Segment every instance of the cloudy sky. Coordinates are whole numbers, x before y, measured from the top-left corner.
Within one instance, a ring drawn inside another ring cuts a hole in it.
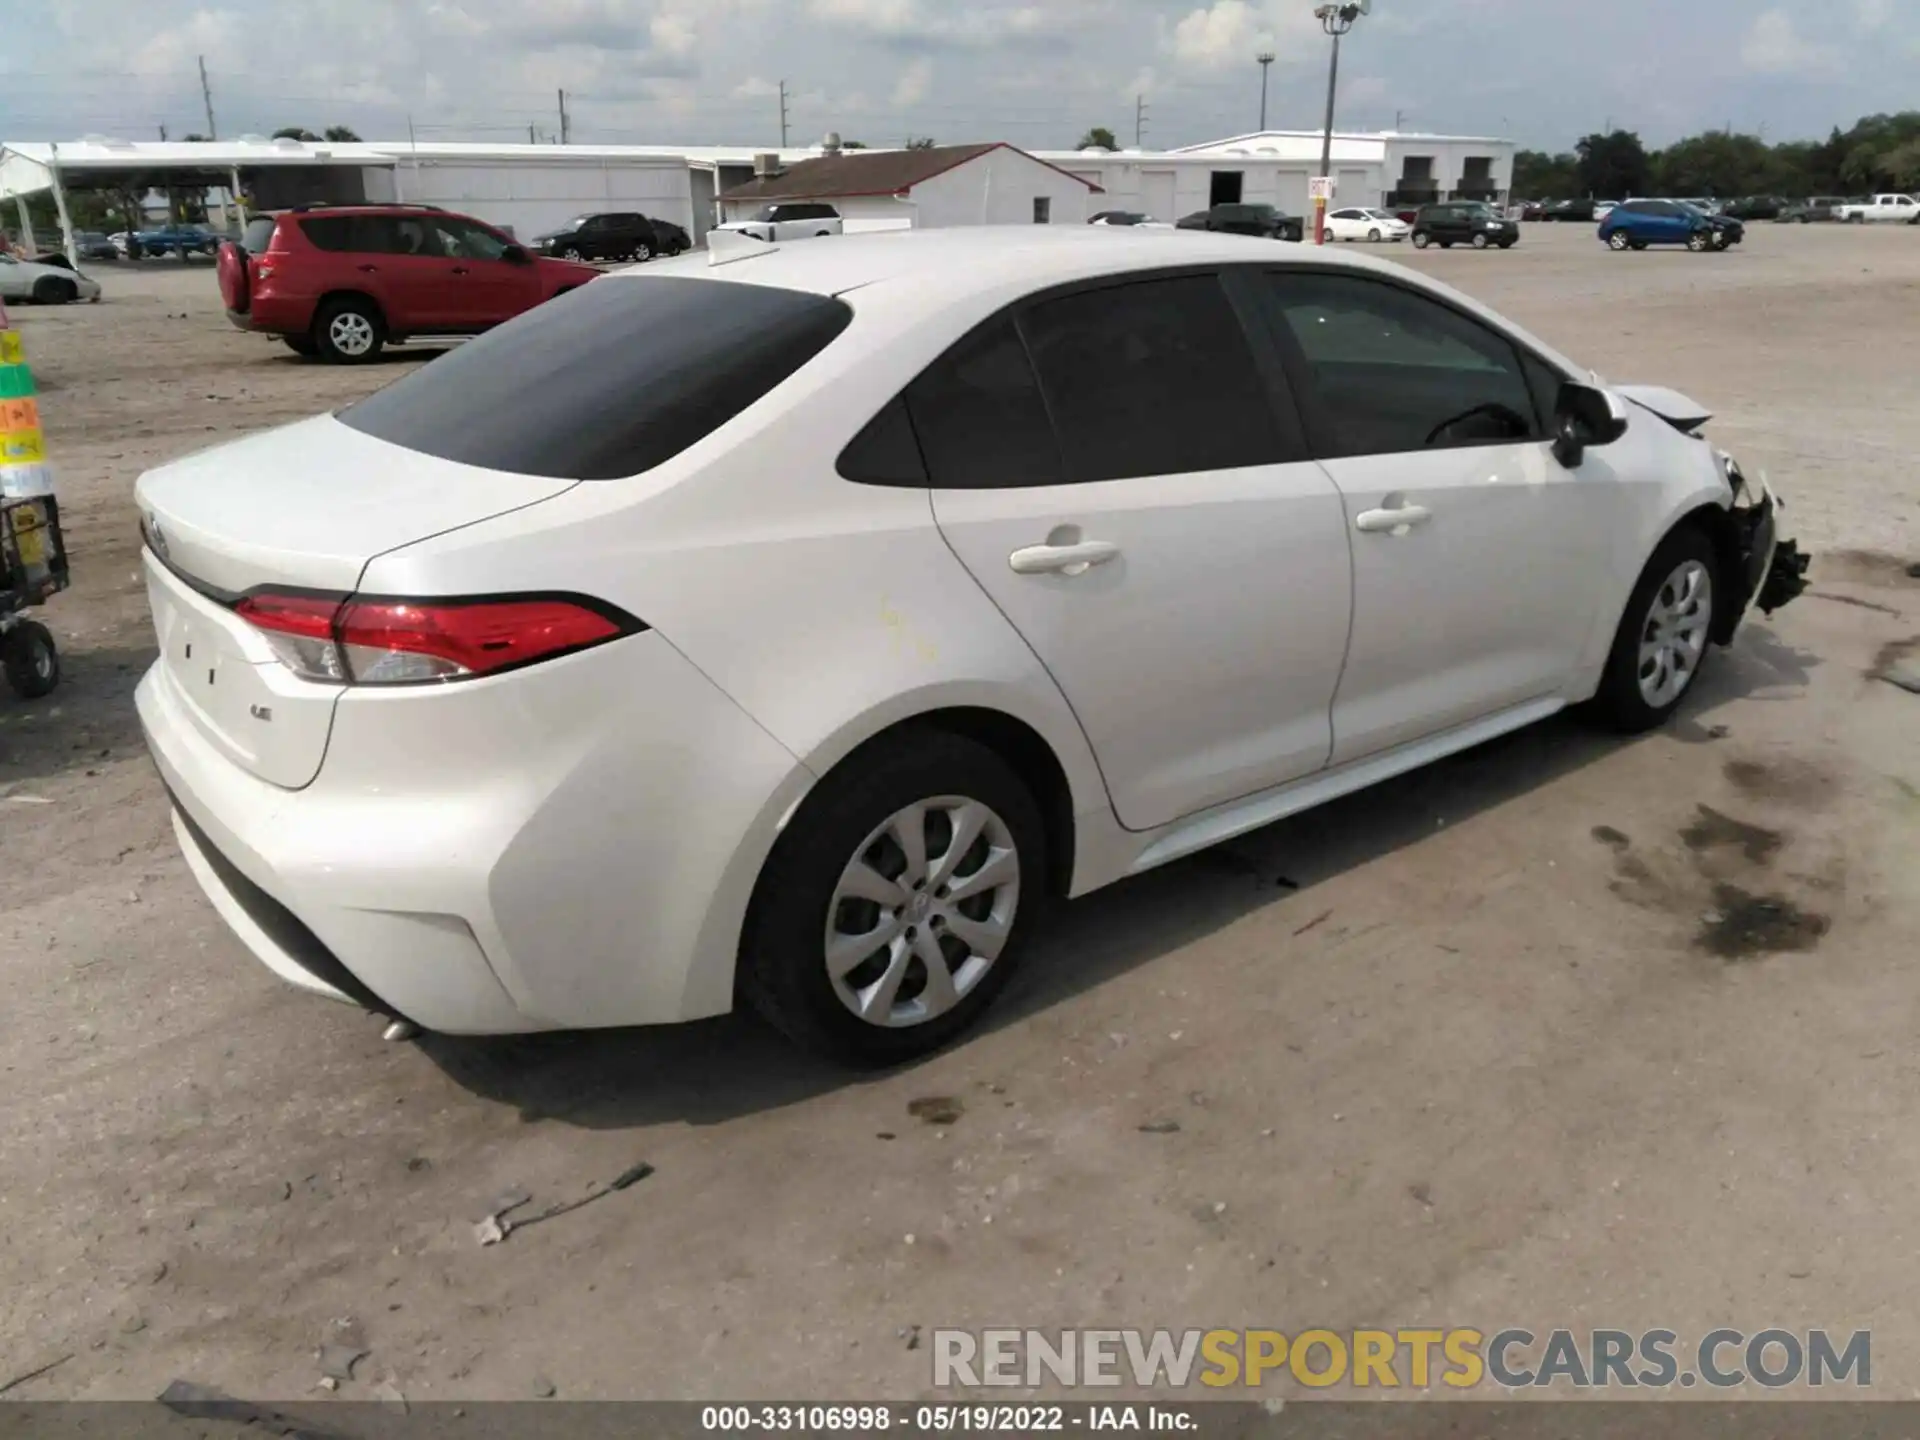
[[[1318,128],[1328,46],[1306,0],[327,0],[301,5],[99,0],[83,5],[0,0],[8,41],[0,55],[0,139],[178,135],[204,128],[196,57],[206,58],[220,135],[347,123],[369,139],[405,136],[410,116],[421,138],[507,140],[556,131],[555,90],[568,89],[578,141],[769,144],[780,138],[779,81],[786,81],[793,144],[813,143],[829,128],[872,144],[897,144],[910,134],[955,141],[1002,138],[1034,148],[1071,146],[1088,125],[1108,125],[1129,145],[1142,95],[1148,146],[1188,143],[1253,129],[1259,115],[1258,51],[1273,49],[1271,125]],[[1379,0],[1343,47],[1340,125],[1513,135],[1526,144],[1559,149],[1608,121],[1640,130],[1651,143],[1726,124],[1777,139],[1811,135],[1920,100],[1920,0]]]

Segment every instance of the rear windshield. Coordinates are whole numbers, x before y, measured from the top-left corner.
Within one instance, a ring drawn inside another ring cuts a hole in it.
[[[607,480],[639,474],[671,458],[746,409],[812,359],[847,327],[853,312],[832,297],[747,283],[675,277],[621,277],[591,281],[448,353],[339,413],[340,421],[366,434],[421,453],[470,465],[553,478]]]

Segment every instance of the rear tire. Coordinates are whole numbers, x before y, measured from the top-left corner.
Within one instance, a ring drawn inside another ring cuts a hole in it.
[[[632,257],[635,262],[645,262],[651,260],[655,254],[651,245],[643,241],[636,244]]]
[[[1372,243],[1379,243],[1382,239],[1382,233],[1376,228],[1372,228],[1367,233],[1367,240]]]
[[[1702,232],[1695,232],[1689,235],[1686,244],[1688,250],[1695,253],[1704,253],[1710,248],[1711,242],[1706,234]]]
[[[377,357],[385,343],[386,329],[382,318],[373,303],[360,297],[340,297],[324,304],[316,316],[311,337],[319,356],[332,364],[365,364]]]
[[[1633,243],[1624,231],[1617,230],[1608,235],[1607,241],[1608,247],[1616,252],[1626,252]]]
[[[21,621],[0,637],[0,662],[10,686],[20,698],[29,700],[41,698],[51,693],[59,684],[61,673],[58,651],[52,636],[45,626],[33,621]]]
[[[1423,250],[1429,247],[1431,243],[1431,236],[1425,232],[1415,232],[1412,237],[1412,242],[1415,248]]]
[[[561,252],[560,258],[577,263],[584,262],[586,258],[585,253],[576,245],[566,247]]]
[[[1717,552],[1709,537],[1696,526],[1688,523],[1671,532],[1653,554],[1628,601],[1593,704],[1594,713],[1609,726],[1624,733],[1640,733],[1658,726],[1671,716],[1692,689],[1709,651],[1719,577]],[[1699,586],[1689,594],[1688,583]]]
[[[801,1047],[850,1066],[872,1068],[910,1061],[939,1049],[972,1025],[1008,981],[1046,898],[1046,832],[1036,800],[1000,755],[971,739],[917,727],[876,741],[842,762],[805,800],[762,869],[742,941],[739,967],[742,992],[755,1009]],[[955,824],[964,806],[983,823],[977,838],[956,856]],[[956,887],[997,877],[960,900],[948,900],[942,872]],[[861,865],[876,894],[850,892],[851,878]],[[863,935],[879,937],[864,955],[844,940]],[[918,834],[919,862],[893,836]],[[865,1004],[892,1023],[865,1018],[855,1008]],[[945,969],[937,984],[929,965]]]

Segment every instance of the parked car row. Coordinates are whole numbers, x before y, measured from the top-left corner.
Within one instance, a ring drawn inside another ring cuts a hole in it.
[[[1304,239],[1305,222],[1267,203],[1222,203],[1182,217],[1175,223],[1178,229],[1249,235],[1298,242]]]

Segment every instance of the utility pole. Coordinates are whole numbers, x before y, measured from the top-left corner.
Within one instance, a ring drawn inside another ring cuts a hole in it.
[[[1135,149],[1143,149],[1143,138],[1146,127],[1146,120],[1147,104],[1142,93],[1136,95],[1136,105],[1134,135]]]
[[[787,84],[783,79],[779,82],[780,144],[783,150],[788,147],[789,129],[789,118]]]
[[[161,142],[164,142],[168,139],[167,128],[163,122],[158,125],[158,135]]]
[[[1331,157],[1340,41],[1359,16],[1369,13],[1372,0],[1349,0],[1349,3],[1328,3],[1320,6],[1313,12],[1333,41],[1330,64],[1320,169],[1322,193],[1315,198],[1314,243],[1318,245],[1325,243],[1325,218],[1332,181]]]
[[[1395,112],[1394,130],[1397,134],[1400,130],[1405,112],[1397,108]]]
[[[1259,130],[1263,133],[1267,127],[1267,106],[1269,70],[1276,56],[1270,51],[1263,51],[1255,57],[1261,68],[1261,96]]]
[[[558,111],[560,130],[560,143],[565,144],[569,142],[570,136],[570,120],[567,109],[566,94],[563,88],[558,90]]]
[[[537,144],[537,140],[534,122],[530,122],[528,128],[529,144]]]
[[[204,56],[199,56],[198,61],[199,75],[203,94],[208,140],[217,139],[217,131],[211,94]]]

